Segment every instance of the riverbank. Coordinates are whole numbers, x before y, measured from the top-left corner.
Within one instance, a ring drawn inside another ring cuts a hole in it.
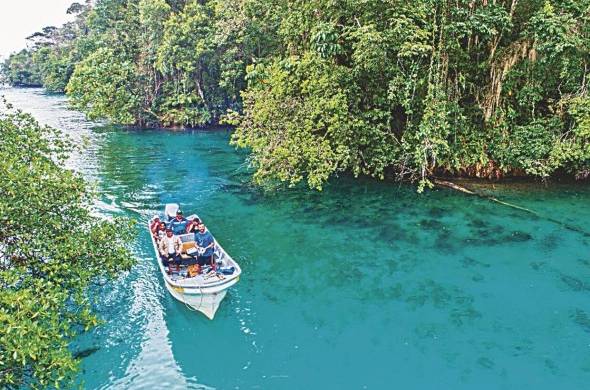
[[[501,190],[510,188],[519,189],[539,190],[548,186],[571,185],[587,185],[589,177],[587,176],[577,178],[562,171],[559,171],[554,175],[545,178],[541,178],[525,174],[521,171],[517,174],[512,174],[505,176],[499,173],[494,174],[480,175],[473,169],[466,168],[464,169],[459,169],[457,175],[447,174],[439,172],[435,175],[426,178],[432,180],[439,179],[452,182],[466,188],[470,188],[476,191],[487,191],[494,192],[497,188]],[[205,126],[191,127],[160,126],[148,127],[144,127],[136,125],[124,125],[110,124],[114,128],[119,128],[133,131],[149,129],[176,132],[211,131],[235,131],[235,126],[217,124],[210,124]],[[60,96],[66,99],[66,94],[51,93],[46,91],[42,88],[31,87],[22,89],[46,94],[50,96]],[[386,179],[394,182],[399,180],[396,173],[390,171],[387,175],[388,179]],[[411,183],[412,181],[406,178],[405,181]],[[0,96],[3,90],[0,87]]]

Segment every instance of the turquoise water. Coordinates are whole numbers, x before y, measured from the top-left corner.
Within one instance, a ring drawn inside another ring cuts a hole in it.
[[[85,352],[79,380],[89,389],[209,388],[224,389],[301,389],[305,388],[366,389],[557,389],[587,389],[590,376],[590,237],[547,220],[544,215],[590,232],[589,186],[526,186],[495,189],[498,197],[539,212],[541,218],[488,201],[441,189],[418,195],[413,187],[345,178],[330,184],[322,194],[295,190],[268,196],[249,186],[244,154],[228,146],[229,131],[129,131],[87,122],[79,113],[67,110],[63,97],[46,95],[37,90],[0,90],[16,105],[36,115],[42,122],[62,128],[86,147],[69,163],[96,182],[102,200],[97,206],[105,213],[131,216],[143,222],[169,201],[180,201],[186,212],[198,211],[222,245],[241,263],[244,276],[223,302],[213,322],[173,299],[165,290],[144,230],[133,244],[139,263],[119,281],[92,292],[105,324],[80,338],[74,349]]]

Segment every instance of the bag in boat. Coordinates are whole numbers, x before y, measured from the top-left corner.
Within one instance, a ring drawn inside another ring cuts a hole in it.
[[[231,266],[229,267],[222,267],[218,268],[218,272],[223,274],[226,275],[230,275],[234,273],[235,269],[235,267]]]
[[[187,267],[187,272],[189,277],[191,277],[191,278],[196,276],[199,275],[199,274],[201,270],[199,265],[198,264],[194,264]]]

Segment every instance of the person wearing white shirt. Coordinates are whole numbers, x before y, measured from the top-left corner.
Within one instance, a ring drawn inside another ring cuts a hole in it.
[[[182,243],[179,237],[173,235],[172,229],[166,229],[166,236],[163,237],[160,242],[159,247],[160,254],[164,265],[169,267],[171,263],[175,265],[178,271],[182,260],[180,256],[181,254]]]

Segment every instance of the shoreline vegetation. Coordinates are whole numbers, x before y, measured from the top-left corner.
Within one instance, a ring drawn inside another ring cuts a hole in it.
[[[72,4],[67,11],[74,19],[60,27],[47,27],[29,36],[29,47],[10,56],[3,66],[4,78],[12,85],[43,85],[47,91],[67,93],[72,106],[85,112],[90,119],[105,119],[116,124],[150,127],[186,128],[220,124],[235,126],[231,144],[248,150],[255,183],[266,186],[305,184],[320,191],[328,179],[343,171],[383,179],[392,177],[417,183],[419,191],[432,186],[437,176],[482,178],[493,181],[513,177],[544,179],[562,176],[581,180],[590,177],[590,99],[587,86],[590,61],[590,5],[587,1],[549,0],[448,1],[444,0],[421,0],[417,2],[244,0],[99,0]]]
[[[64,164],[75,147],[61,131],[39,124],[32,116],[13,109],[7,104],[0,102],[0,185],[0,308],[0,389],[38,389],[68,387],[74,384],[80,361],[86,351],[72,353],[71,343],[76,337],[101,323],[94,310],[96,301],[96,289],[121,275],[131,267],[135,260],[128,248],[135,235],[131,221],[118,218],[108,219],[99,217],[92,211],[96,195],[80,174],[64,168]]]

